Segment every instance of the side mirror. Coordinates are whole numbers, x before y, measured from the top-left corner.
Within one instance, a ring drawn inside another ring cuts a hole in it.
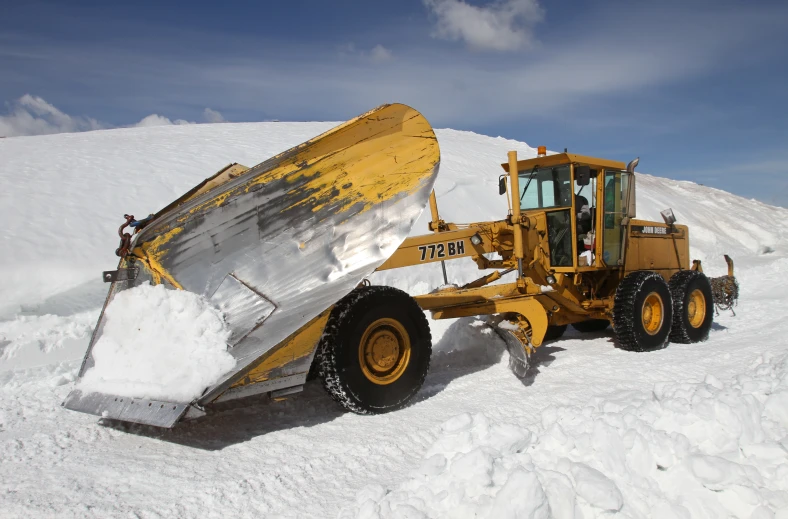
[[[578,186],[587,186],[590,182],[591,170],[589,166],[575,166],[575,180]]]
[[[503,195],[505,194],[507,189],[506,186],[506,175],[501,175],[499,178],[499,195]]]

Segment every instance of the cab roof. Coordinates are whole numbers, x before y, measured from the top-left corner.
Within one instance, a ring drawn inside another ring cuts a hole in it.
[[[559,153],[518,161],[518,171],[528,170],[537,167],[546,167],[572,163],[579,165],[587,165],[591,167],[600,167],[610,169],[625,170],[626,165],[622,162],[568,153]],[[501,164],[503,169],[508,172],[509,166],[508,162]]]

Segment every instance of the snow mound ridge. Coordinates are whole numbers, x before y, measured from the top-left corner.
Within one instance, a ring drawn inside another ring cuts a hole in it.
[[[615,513],[621,517],[744,517],[785,517],[788,512],[788,354],[776,358],[760,357],[748,372],[724,384],[709,374],[702,383],[658,384],[651,393],[626,393],[612,399],[593,399],[583,407],[555,407],[543,411],[540,424],[526,429],[510,424],[492,423],[482,414],[462,414],[443,423],[440,436],[425,455],[422,465],[394,489],[370,485],[358,493],[354,510],[345,510],[340,517],[375,518],[416,517],[560,518],[593,517]]]
[[[0,258],[0,267],[5,275],[0,278],[0,319],[11,319],[22,313],[69,315],[76,306],[85,311],[100,307],[106,292],[99,273],[116,265],[117,230],[124,212],[141,216],[155,212],[232,161],[252,166],[333,127],[335,123],[229,123],[107,130],[0,140],[0,180],[4,188],[0,194],[0,217],[5,229],[0,235],[0,248],[15,251]],[[736,262],[766,254],[785,255],[788,250],[788,211],[700,185],[639,174],[637,188],[638,217],[661,221],[659,211],[672,206],[679,222],[689,225],[693,258],[702,259],[716,276],[726,270],[720,255],[728,252]],[[505,198],[498,195],[497,182],[509,150],[517,150],[521,158],[535,157],[535,150],[525,143],[449,129],[436,129],[442,153],[441,170],[435,186],[441,218],[456,223],[505,219],[508,208]],[[414,275],[411,269],[389,271],[378,276],[382,282],[407,290],[412,279],[434,288],[441,282],[440,268],[427,268]],[[453,282],[464,283],[479,276],[471,261],[447,262]],[[424,212],[411,234],[428,234],[429,211]],[[43,251],[68,250],[68,255],[47,254]],[[642,167],[647,171],[649,159],[643,156]],[[595,155],[594,150],[583,150],[587,155]]]
[[[236,360],[226,351],[230,332],[220,311],[199,295],[187,291],[166,289],[163,285],[152,286],[146,283],[118,293],[107,307],[105,313],[107,319],[103,334],[93,348],[94,366],[87,371],[77,387],[85,392],[98,392],[116,395],[188,403],[235,366]]]

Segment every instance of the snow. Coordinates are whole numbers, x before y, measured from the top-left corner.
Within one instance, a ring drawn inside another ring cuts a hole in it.
[[[107,288],[99,274],[116,266],[117,228],[124,212],[144,217],[232,161],[250,166],[331,127],[332,123],[226,123],[125,129],[0,140],[0,216],[3,222],[0,291],[0,502],[3,517],[377,517],[463,517],[462,513],[493,517],[788,517],[788,388],[786,378],[788,279],[788,211],[707,187],[640,174],[638,178],[638,217],[660,221],[659,211],[671,206],[679,222],[690,226],[691,253],[712,277],[726,273],[722,253],[733,256],[742,293],[736,315],[718,315],[707,342],[635,354],[616,348],[611,331],[583,335],[572,330],[536,350],[534,375],[523,383],[509,372],[505,345],[480,317],[431,322],[434,346],[430,373],[412,406],[381,416],[343,414],[315,380],[293,399],[229,408],[169,431],[112,422],[63,409],[60,404],[75,385],[77,373]],[[507,211],[506,199],[497,195],[497,180],[509,149],[531,157],[535,151],[524,143],[452,130],[437,130],[443,160],[436,190],[442,219],[458,222],[501,219]],[[420,294],[444,284],[439,264],[376,273],[371,280]],[[446,262],[450,283],[462,284],[481,275],[469,259]],[[426,213],[414,227],[414,234],[426,233]]]
[[[0,322],[0,360],[5,368],[13,367],[18,368],[49,363],[59,360],[65,360],[72,357],[67,355],[62,359],[53,358],[61,351],[71,349],[66,346],[73,343],[76,348],[83,348],[85,340],[89,338],[98,317],[98,310],[73,314],[67,317],[49,314],[39,315],[23,315],[13,320]],[[24,359],[17,355],[21,350],[25,353]]]
[[[785,390],[788,386],[788,354],[775,358],[758,358],[754,367],[724,384],[712,376],[703,382],[659,384],[652,393],[627,393],[616,397],[594,398],[580,406],[558,406],[544,410],[536,426],[492,422],[483,414],[463,414],[442,423],[439,439],[426,452],[421,466],[395,488],[361,492],[354,511],[345,517],[403,517],[406,511],[417,517],[594,517],[603,512],[620,512],[620,517],[749,517],[758,510],[788,511],[788,423],[785,419]],[[517,480],[519,490],[512,495],[508,486]]]
[[[202,296],[186,291],[165,289],[164,285],[151,286],[148,282],[119,293],[105,309],[106,323],[102,334],[93,349],[94,366],[87,370],[77,387],[86,393],[94,392],[123,396],[188,403],[201,394],[235,366],[236,360],[226,351],[230,332],[221,312]]]

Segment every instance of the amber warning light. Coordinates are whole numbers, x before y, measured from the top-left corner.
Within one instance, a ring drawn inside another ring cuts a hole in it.
[[[546,154],[546,146],[538,146],[537,152],[537,156],[545,156]]]

